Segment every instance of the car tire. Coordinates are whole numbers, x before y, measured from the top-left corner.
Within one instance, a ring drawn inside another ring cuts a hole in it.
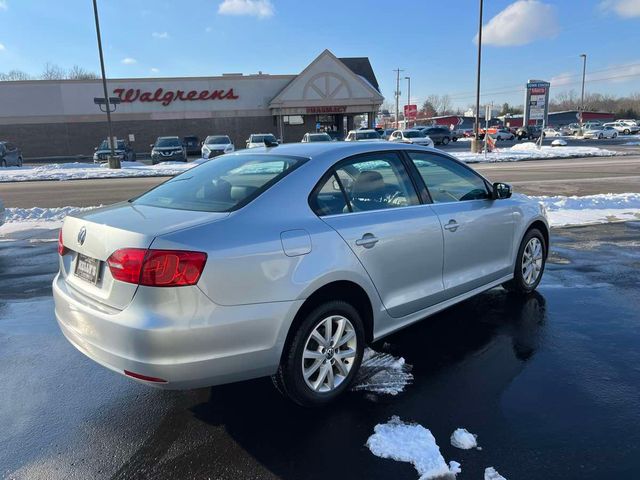
[[[440,142],[444,145],[446,145],[450,142],[450,138],[448,137],[443,137],[442,142]]]
[[[603,135],[604,134],[600,133],[597,138],[599,139],[603,139]]]
[[[615,138],[613,139],[617,138],[618,135],[617,132],[613,134],[612,138]]]
[[[23,165],[23,159],[22,157],[18,157],[17,165],[18,167],[22,167]]]
[[[278,370],[271,378],[278,391],[299,405],[306,407],[318,407],[330,403],[350,388],[358,372],[363,356],[365,339],[363,322],[357,310],[350,304],[340,299],[323,303],[306,313],[285,345]],[[334,322],[339,322],[346,320],[342,335],[337,341],[321,345],[315,338],[325,338],[327,330],[324,326],[328,320],[332,326],[330,331],[333,332]],[[333,347],[338,344],[336,353],[349,354],[354,351],[353,357],[346,357],[343,364],[339,357],[333,357]],[[338,385],[331,389],[329,385],[329,377],[335,380],[341,377]],[[304,369],[305,361],[309,364],[310,374],[305,378]],[[339,375],[340,367],[348,368],[347,375]],[[305,353],[319,356],[312,358],[304,358]],[[349,335],[353,335],[346,344],[340,345]],[[312,386],[319,381],[317,388]]]
[[[2,160],[0,163],[0,167],[5,168],[7,167],[6,160]]]
[[[630,130],[629,129],[625,129],[623,133],[626,135],[629,135],[630,134]]]
[[[531,228],[525,235],[520,245],[516,259],[513,279],[503,284],[503,287],[510,292],[520,294],[528,294],[535,290],[541,281],[546,263],[547,253],[547,246],[543,234],[536,228]],[[534,269],[533,276],[525,275],[530,265]],[[537,245],[540,248],[538,257]],[[528,253],[525,259],[525,250]]]

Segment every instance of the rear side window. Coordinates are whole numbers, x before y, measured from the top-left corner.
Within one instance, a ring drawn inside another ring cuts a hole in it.
[[[175,209],[216,212],[224,212],[234,210],[243,206],[261,194],[293,170],[306,161],[304,158],[273,155],[246,154],[232,156],[203,164],[174,178],[133,200],[133,204],[145,205]]]
[[[399,157],[394,152],[383,152],[360,156],[338,163],[313,192],[310,198],[310,204],[315,213],[321,216],[353,212],[380,210],[420,204],[415,191]]]

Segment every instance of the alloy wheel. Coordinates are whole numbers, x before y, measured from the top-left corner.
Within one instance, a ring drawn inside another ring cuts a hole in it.
[[[330,392],[337,388],[348,376],[355,362],[357,350],[357,339],[355,330],[352,324],[346,317],[339,315],[332,315],[320,321],[312,330],[305,343],[302,358],[302,371],[305,382],[309,388],[318,393]]]
[[[528,242],[523,252],[521,269],[522,267],[522,276],[524,281],[527,286],[531,286],[535,284],[539,277],[543,266],[543,249],[542,244],[539,238],[533,237]]]

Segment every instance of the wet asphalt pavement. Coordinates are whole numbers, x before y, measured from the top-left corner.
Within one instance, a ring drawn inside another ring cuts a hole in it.
[[[290,404],[276,393],[267,379],[187,392],[163,392],[132,382],[93,363],[68,344],[55,324],[49,283],[57,266],[55,232],[18,234],[20,241],[0,241],[0,474],[6,478],[52,479],[72,478],[323,479],[333,478],[418,479],[418,474],[410,464],[374,457],[365,445],[376,424],[385,422],[393,415],[431,429],[446,461],[455,460],[463,464],[459,479],[482,479],[485,467],[492,466],[508,479],[638,479],[640,462],[640,222],[554,230],[551,256],[539,292],[523,299],[497,288],[386,338],[373,346],[376,350],[403,357],[412,365],[413,383],[395,397],[356,391],[329,408],[306,411]],[[452,431],[461,426],[478,435],[480,450],[458,450],[448,443]]]

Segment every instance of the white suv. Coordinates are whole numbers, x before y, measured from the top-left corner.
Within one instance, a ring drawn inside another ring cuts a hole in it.
[[[434,142],[420,130],[416,129],[407,129],[405,130],[397,130],[392,133],[389,138],[389,141],[394,142],[408,143],[413,144],[430,147],[434,147]]]
[[[361,130],[353,130],[349,131],[345,141],[369,141],[367,142],[376,141],[385,141],[376,130],[372,129],[365,129]]]
[[[605,123],[604,126],[609,126],[614,128],[619,133],[627,135],[632,134],[636,134],[640,131],[640,127],[636,124],[632,122],[624,121],[614,121],[616,122]]]
[[[251,134],[249,138],[246,142],[246,148],[250,149],[251,148],[271,146],[275,146],[279,144],[279,142],[273,134]]]

